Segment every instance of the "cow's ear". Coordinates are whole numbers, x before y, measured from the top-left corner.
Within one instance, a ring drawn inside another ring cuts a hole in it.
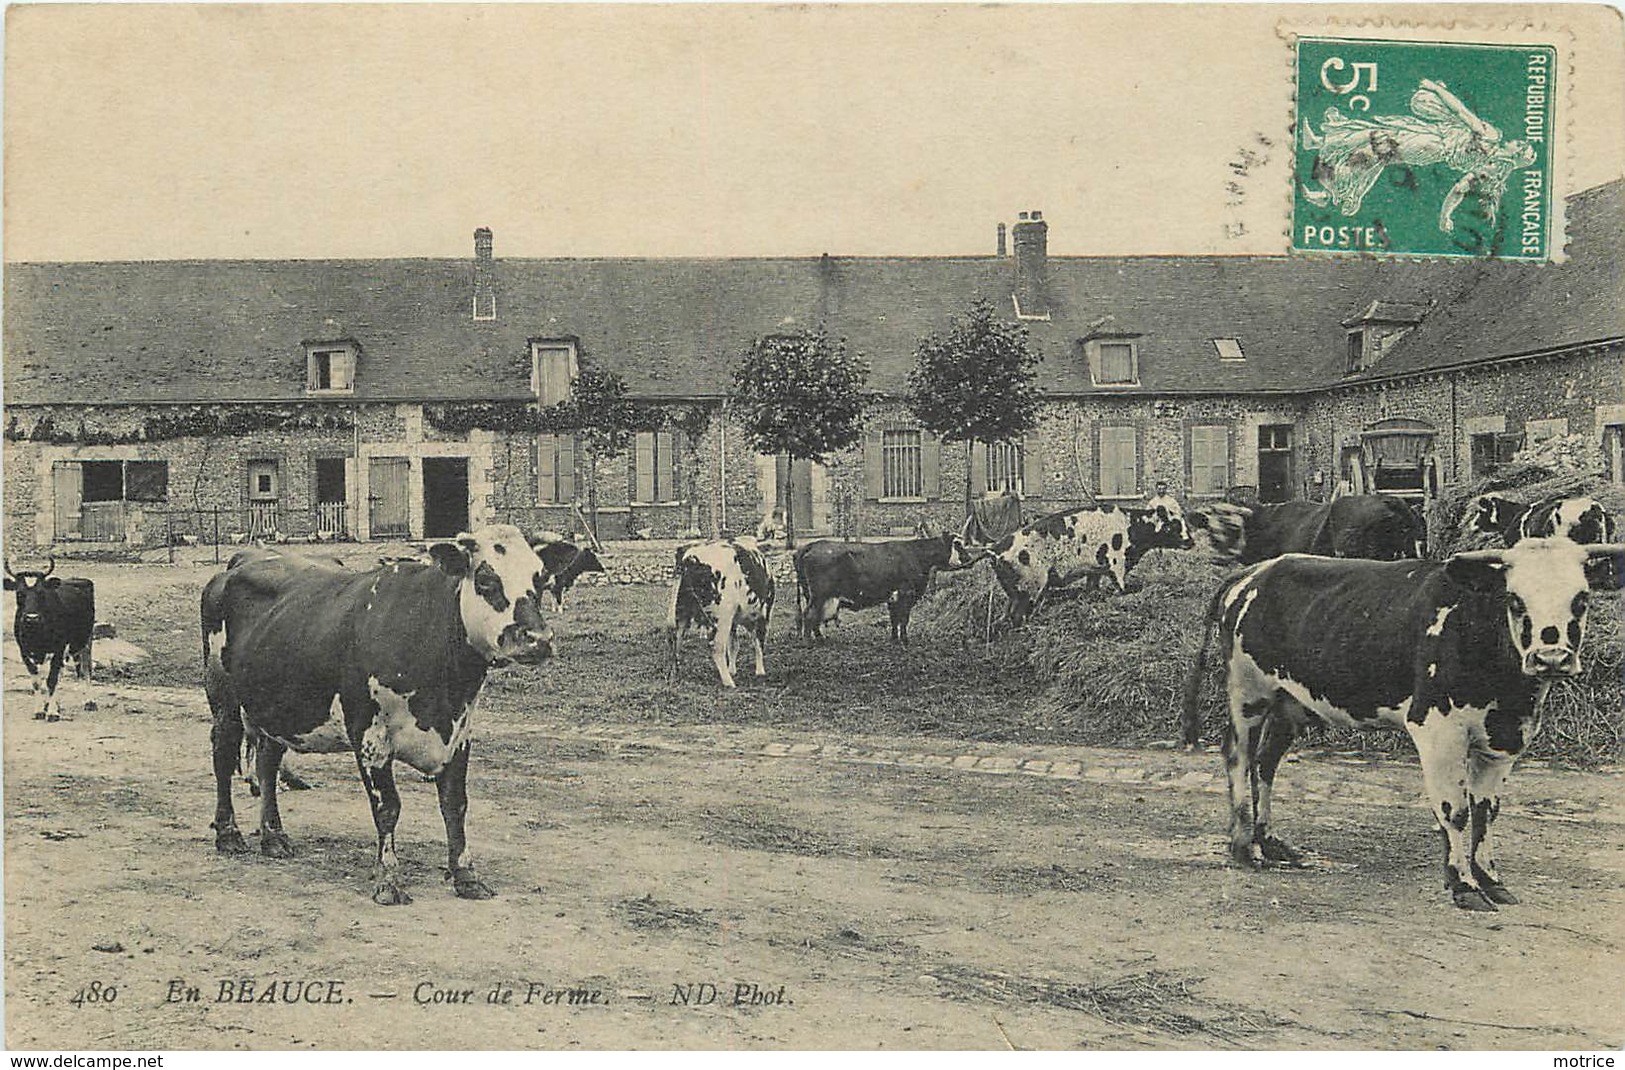
[[[458,544],[443,542],[434,544],[429,547],[429,553],[432,560],[443,572],[454,578],[462,578],[469,573],[471,565],[468,551]]]
[[[1453,556],[1446,561],[1446,574],[1453,581],[1474,591],[1489,592],[1498,590],[1504,586],[1505,562],[1493,552],[1471,551]]]
[[[1589,556],[1585,565],[1585,573],[1590,589],[1600,591],[1614,591],[1625,587],[1625,552],[1612,551],[1599,553],[1594,552]]]
[[[16,583],[10,576],[5,577],[3,582],[4,590],[9,591],[13,591],[17,589]]]

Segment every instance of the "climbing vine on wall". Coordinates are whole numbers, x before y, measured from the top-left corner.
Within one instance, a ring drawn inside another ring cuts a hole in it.
[[[20,413],[12,413],[4,432],[6,440],[42,442],[57,445],[118,445],[220,435],[237,435],[260,431],[351,431],[356,426],[351,412],[331,409],[215,405],[199,406],[179,406],[137,416],[126,410],[47,410],[31,423]]]
[[[539,408],[523,401],[459,402],[424,405],[425,421],[440,431],[459,433],[475,429],[519,433],[556,433],[582,431],[581,420],[574,406],[568,402]],[[711,418],[710,408],[700,403],[663,403],[629,400],[628,427],[633,430],[681,429],[692,441],[705,433]]]

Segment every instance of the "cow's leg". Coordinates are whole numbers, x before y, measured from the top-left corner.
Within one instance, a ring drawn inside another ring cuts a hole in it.
[[[77,678],[88,683],[92,681],[93,663],[93,639],[87,639],[82,646],[76,649],[73,653]]]
[[[395,848],[395,830],[400,811],[400,801],[393,773],[393,757],[386,757],[379,766],[369,766],[358,746],[356,753],[359,771],[372,809],[378,843],[375,863],[373,900],[382,906],[408,904],[412,900],[400,885],[399,866]]]
[[[1257,764],[1254,758],[1263,724],[1273,704],[1271,699],[1246,700],[1236,692],[1232,683],[1231,714],[1222,737],[1222,751],[1226,767],[1231,811],[1230,831],[1232,856],[1235,861],[1256,868],[1263,866],[1264,857],[1258,842],[1256,779]]]
[[[1492,911],[1496,908],[1479,887],[1471,868],[1467,831],[1471,821],[1468,787],[1468,735],[1458,710],[1448,717],[1439,708],[1429,708],[1420,724],[1408,720],[1406,726],[1416,746],[1423,774],[1425,789],[1446,846],[1444,883],[1459,908],[1475,911]]]
[[[904,613],[899,600],[895,594],[887,603],[890,627],[890,636],[893,643],[906,645],[905,629],[903,625]]]
[[[279,768],[287,747],[276,740],[262,735],[257,738],[255,752],[255,772],[260,788],[260,815],[261,853],[274,858],[291,858],[295,849],[282,827],[277,797]]]
[[[1297,726],[1283,706],[1283,700],[1278,700],[1275,707],[1265,721],[1255,759],[1257,770],[1254,778],[1256,815],[1255,838],[1265,862],[1302,866],[1302,853],[1272,831],[1273,782],[1280,762],[1297,736]]]
[[[21,653],[22,660],[30,675],[31,693],[37,695],[41,688],[41,681],[39,675],[39,663],[26,652]],[[43,711],[35,715],[37,719],[43,719]]]
[[[56,694],[65,657],[65,648],[59,647],[52,655],[46,683],[46,700],[42,712],[46,721],[55,722],[60,720],[59,705]]]
[[[468,899],[488,899],[494,896],[493,890],[478,878],[466,843],[465,822],[467,807],[466,781],[470,747],[466,741],[456,751],[436,779],[440,806],[446,829],[449,867],[456,896]]]
[[[765,643],[769,622],[768,617],[764,612],[749,624],[749,631],[754,647],[754,674],[758,679],[765,678]]]
[[[210,736],[217,795],[216,813],[212,826],[215,831],[217,852],[233,854],[248,852],[248,846],[236,825],[232,797],[233,778],[237,770],[244,731],[239,709],[235,704],[211,694],[209,698],[213,714]]]
[[[1502,791],[1514,761],[1513,756],[1494,751],[1475,751],[1471,754],[1469,769],[1469,862],[1472,874],[1484,896],[1495,904],[1514,905],[1520,901],[1502,883],[1495,868],[1490,831],[1499,812]]]
[[[716,629],[712,639],[712,660],[717,670],[723,687],[731,689],[736,686],[732,670],[732,653],[730,648],[734,622],[732,613],[724,609],[716,625]]]

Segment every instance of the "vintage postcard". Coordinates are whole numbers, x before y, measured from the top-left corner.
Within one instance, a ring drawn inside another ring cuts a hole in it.
[[[1625,516],[1625,38],[1618,10],[1588,5],[11,5],[5,15],[4,388],[4,1045],[58,1059],[118,1050],[138,1068],[175,1053],[650,1050],[1534,1050],[1574,1067],[1625,1044],[1625,812],[1620,519]]]

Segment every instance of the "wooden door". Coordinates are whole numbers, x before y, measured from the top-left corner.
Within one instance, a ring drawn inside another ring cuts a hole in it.
[[[403,457],[380,457],[371,459],[369,473],[370,535],[375,538],[406,538],[410,535],[408,506],[409,496],[409,460]]]
[[[82,498],[82,472],[79,462],[61,461],[53,465],[53,482],[55,511],[53,540],[82,538],[81,516]]]

